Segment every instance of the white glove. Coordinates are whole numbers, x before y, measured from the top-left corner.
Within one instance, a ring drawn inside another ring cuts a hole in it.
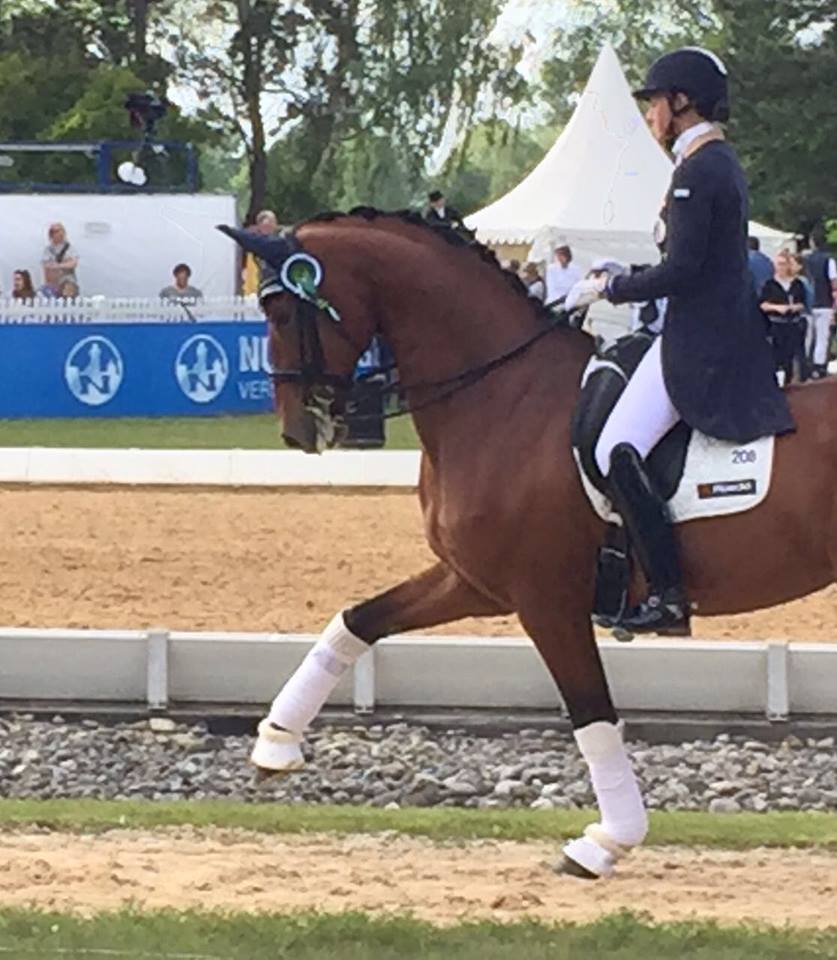
[[[589,306],[603,297],[609,278],[607,272],[601,272],[595,276],[591,276],[576,283],[570,290],[566,296],[563,306],[566,311],[570,311]]]
[[[589,272],[596,274],[603,272],[607,273],[609,277],[620,275],[629,272],[628,268],[622,263],[611,258],[599,258],[593,262]]]

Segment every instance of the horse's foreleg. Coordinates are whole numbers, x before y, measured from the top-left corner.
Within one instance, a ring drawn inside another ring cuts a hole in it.
[[[381,594],[336,615],[274,700],[267,717],[259,726],[259,735],[250,759],[262,771],[269,774],[300,769],[304,763],[301,746],[303,732],[318,714],[343,675],[375,641],[389,634],[432,626],[464,617],[496,614],[505,612],[464,582],[451,568],[440,562],[422,573]]]
[[[589,879],[609,876],[618,860],[643,841],[647,832],[647,816],[639,787],[622,739],[622,730],[612,703],[606,679],[588,615],[562,616],[552,611],[543,612],[543,597],[535,614],[520,610],[521,621],[534,640],[560,690],[570,715],[577,744],[588,766],[601,818],[599,823],[589,826],[583,836],[565,844],[563,871]],[[556,603],[555,610],[565,611]]]

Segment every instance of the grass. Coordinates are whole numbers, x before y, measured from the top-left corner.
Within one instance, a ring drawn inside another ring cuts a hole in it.
[[[1,910],[0,915],[0,956],[76,959],[99,955],[144,960],[163,957],[196,960],[359,960],[523,960],[703,960],[828,960],[837,957],[837,928],[822,932],[740,926],[722,927],[709,923],[654,924],[630,914],[620,913],[588,925],[534,923],[502,924],[481,921],[443,929],[406,917],[375,919],[359,914],[327,915],[304,913],[294,915],[194,913],[120,911],[86,918],[24,910]]]
[[[244,829],[266,833],[336,832],[341,833],[368,833],[389,831],[441,840],[492,838],[512,840],[560,840],[576,835],[595,818],[592,811],[468,810],[449,808],[385,810],[363,807],[308,805],[251,804],[225,801],[186,801],[164,802],[134,801],[0,799],[0,828],[35,826],[73,832],[97,832],[120,828],[148,828],[186,825]],[[837,813],[772,812],[725,815],[680,811],[652,813],[649,844],[701,846],[729,849],[751,849],[757,847],[814,847],[837,849]]]
[[[283,447],[276,416],[272,414],[231,417],[132,418],[101,419],[97,418],[21,420],[0,420],[0,447],[24,447],[28,446],[102,448],[221,449],[279,449]],[[408,416],[387,421],[386,430],[388,449],[417,449],[418,442],[413,424]]]

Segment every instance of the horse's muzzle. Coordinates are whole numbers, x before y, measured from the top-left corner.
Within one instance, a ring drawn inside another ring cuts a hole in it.
[[[305,408],[292,418],[284,418],[283,438],[288,448],[300,450],[306,453],[317,454],[340,444],[348,432],[343,415],[337,415],[317,409]]]

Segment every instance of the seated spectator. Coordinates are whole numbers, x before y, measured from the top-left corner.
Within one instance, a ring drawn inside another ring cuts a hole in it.
[[[66,278],[61,283],[58,289],[58,297],[60,298],[73,300],[79,297],[79,288],[77,283],[73,279]]]
[[[24,269],[14,270],[13,276],[11,296],[13,299],[28,300],[33,300],[36,295],[32,282],[31,276],[29,271]]]
[[[201,290],[190,285],[191,271],[190,267],[184,263],[179,263],[173,269],[174,284],[164,287],[160,292],[160,300],[176,303],[194,303],[204,298]]]
[[[51,291],[45,295],[52,296],[58,295],[62,282],[68,279],[78,284],[76,270],[80,259],[75,249],[68,240],[64,226],[60,223],[54,223],[49,227],[48,234],[49,241],[43,252],[42,261],[44,277],[44,290]]]
[[[785,386],[793,381],[795,361],[800,368],[801,376],[805,376],[804,333],[802,321],[805,310],[806,294],[802,281],[793,275],[791,254],[784,249],[775,256],[775,275],[765,283],[760,296],[760,306],[770,322],[770,331],[777,371],[783,371]]]
[[[528,261],[523,270],[522,279],[527,289],[528,295],[542,303],[545,301],[545,285],[540,275],[536,264]]]

